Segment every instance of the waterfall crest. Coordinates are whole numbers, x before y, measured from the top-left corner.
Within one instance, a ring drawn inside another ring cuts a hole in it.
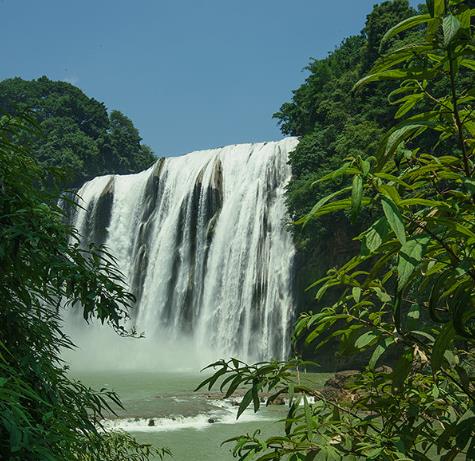
[[[214,349],[219,357],[237,356],[249,360],[283,358],[289,350],[289,331],[293,313],[292,270],[295,251],[290,233],[284,228],[287,215],[283,192],[292,172],[287,164],[288,153],[298,144],[296,138],[288,138],[278,142],[236,145],[193,153],[179,157],[161,159],[150,169],[135,175],[113,175],[98,177],[86,183],[78,192],[83,209],[78,210],[72,221],[85,242],[92,241],[105,244],[116,259],[138,301],[131,320],[138,331],[144,331],[147,337],[165,337],[172,341],[187,337],[199,348]]]

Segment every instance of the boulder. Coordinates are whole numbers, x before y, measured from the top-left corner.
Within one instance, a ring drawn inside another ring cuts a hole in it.
[[[285,405],[285,400],[283,396],[278,396],[270,402],[270,404],[275,405]]]
[[[321,393],[326,399],[336,401],[349,401],[353,400],[353,395],[347,388],[347,386],[352,379],[360,373],[359,371],[355,370],[343,370],[345,371],[336,372],[334,376],[326,381],[323,388],[320,391]]]

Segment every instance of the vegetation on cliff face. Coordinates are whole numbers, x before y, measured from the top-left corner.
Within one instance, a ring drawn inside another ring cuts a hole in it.
[[[352,90],[355,81],[359,80],[374,63],[379,55],[380,40],[387,29],[415,13],[406,0],[385,1],[376,6],[367,19],[366,25],[360,35],[349,37],[325,59],[312,61],[307,68],[310,74],[303,85],[293,92],[292,101],[284,104],[274,116],[278,121],[284,134],[301,137],[300,144],[290,156],[293,177],[288,189],[288,204],[293,217],[300,217],[309,212],[317,200],[339,188],[340,183],[337,179],[331,184],[314,184],[317,180],[338,167],[348,155],[370,156],[375,154],[382,134],[391,124],[396,108],[387,104],[387,92],[395,85],[386,83],[373,84],[370,89],[355,94]],[[328,223],[322,220],[312,226],[295,228],[298,247],[305,251],[310,250],[321,236],[329,237]]]
[[[284,393],[290,397],[289,410],[281,434],[265,439],[258,432],[234,438],[234,455],[241,460],[337,460],[341,459],[408,460],[454,460],[458,456],[475,460],[475,114],[474,110],[475,96],[475,8],[471,0],[433,0],[427,2],[427,9],[389,29],[382,37],[382,46],[401,34],[416,30],[411,41],[390,46],[356,85],[355,91],[362,91],[377,82],[386,82],[394,88],[387,96],[397,109],[395,119],[384,133],[373,154],[352,152],[332,172],[319,178],[319,184],[346,177],[335,193],[326,195],[300,220],[302,224],[344,212],[355,221],[365,215],[364,231],[353,235],[359,247],[345,263],[331,270],[315,284],[319,309],[302,315],[296,325],[295,336],[318,350],[329,338],[324,333],[336,326],[331,336],[338,338],[345,352],[354,357],[369,353],[365,368],[351,380],[353,399],[345,403],[330,400],[304,382],[297,370],[306,363],[298,359],[285,362],[261,363],[249,366],[235,359],[215,363],[216,374],[203,383],[212,387],[219,380],[221,389],[230,396],[241,383],[250,386],[239,407],[238,416],[251,404],[256,411],[260,405],[260,392],[274,392],[267,404]],[[392,351],[398,351],[393,369],[377,365]],[[326,296],[336,287],[338,296]]]
[[[390,82],[375,82],[368,88],[356,93],[352,91],[353,86],[374,63],[382,51],[411,40],[414,34],[410,31],[393,38],[380,51],[380,41],[387,29],[415,13],[406,0],[385,1],[376,6],[367,18],[365,26],[360,34],[348,38],[326,58],[312,61],[307,68],[309,75],[304,83],[294,91],[292,100],[284,104],[274,116],[278,121],[284,135],[300,136],[300,143],[289,159],[292,170],[292,177],[287,190],[287,204],[292,218],[297,219],[311,212],[313,206],[326,196],[339,190],[343,184],[348,186],[348,181],[341,177],[335,178],[330,182],[318,182],[322,177],[339,167],[348,155],[367,157],[375,155],[384,132],[390,127],[397,108],[387,103],[387,95],[396,85]],[[328,269],[344,262],[357,248],[351,237],[362,229],[366,215],[353,222],[343,212],[308,221],[302,226],[290,226],[298,252],[296,289],[299,311],[316,308],[315,291],[306,289],[316,279],[324,275]],[[335,344],[331,344],[318,355],[322,366],[331,369],[357,365],[353,359],[351,364],[343,358],[335,358]]]
[[[109,114],[104,104],[87,96],[78,88],[66,82],[49,80],[46,76],[29,82],[18,78],[7,79],[0,82],[0,112],[17,115],[29,110],[40,125],[40,131],[33,133],[22,133],[30,145],[32,155],[44,166],[53,167],[63,175],[63,186],[76,187],[95,176],[106,174],[124,174],[137,172],[149,167],[156,159],[148,146],[141,144],[141,137],[130,119],[116,109]]]
[[[60,309],[80,309],[85,320],[95,318],[112,325],[119,334],[129,334],[122,326],[123,320],[127,318],[133,296],[123,288],[122,277],[112,258],[103,248],[92,245],[87,250],[80,247],[77,233],[64,222],[62,209],[57,206],[58,196],[43,191],[51,189],[51,184],[45,185],[45,169],[30,155],[30,146],[18,140],[36,139],[38,127],[33,120],[25,116],[4,115],[0,119],[0,459],[14,461],[80,461],[95,460],[144,461],[156,456],[162,457],[167,451],[139,444],[130,435],[123,433],[109,433],[101,430],[102,415],[113,404],[121,404],[115,394],[104,390],[97,392],[70,378],[60,356],[61,349],[74,347],[69,338],[63,334],[60,316]]]
[[[326,175],[338,168],[348,156],[368,158],[376,154],[384,135],[394,124],[394,117],[401,117],[408,106],[400,110],[397,95],[388,97],[398,84],[391,80],[375,80],[357,91],[352,91],[354,83],[364,76],[377,59],[388,52],[413,43],[420,39],[422,32],[421,26],[403,32],[381,43],[381,39],[389,28],[417,13],[406,0],[395,0],[379,3],[368,16],[364,28],[359,35],[350,37],[325,59],[312,61],[307,69],[310,73],[304,84],[294,91],[292,101],[283,104],[280,111],[273,116],[278,120],[284,134],[300,136],[300,143],[290,157],[293,176],[287,191],[287,202],[292,218],[296,220],[312,212],[313,206],[328,195],[350,185],[349,179],[344,176],[335,177],[330,181],[319,181]],[[343,211],[314,220],[306,220],[303,225],[291,226],[298,252],[296,287],[300,311],[318,308],[315,298],[316,289],[308,289],[314,280],[324,276],[327,270],[342,264],[358,249],[358,243],[352,239],[370,222],[371,209],[367,209],[355,219]],[[321,350],[317,358],[324,368],[334,369],[360,366],[364,358],[348,360],[337,354],[336,340]],[[432,84],[435,96],[447,94],[449,88],[447,79],[437,77]],[[419,146],[428,150],[434,150],[432,135],[425,133],[419,139]],[[470,84],[470,76],[463,70],[459,76],[458,87]],[[422,98],[417,104],[428,109],[429,103]],[[422,14],[427,14],[427,7],[420,5],[418,11]],[[438,145],[439,149],[445,146],[443,139]],[[337,296],[338,290],[329,291]]]

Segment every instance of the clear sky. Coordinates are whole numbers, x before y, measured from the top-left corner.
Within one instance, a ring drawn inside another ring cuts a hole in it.
[[[230,144],[278,139],[282,136],[272,116],[304,79],[306,74],[302,70],[312,57],[323,57],[346,37],[361,30],[375,0],[46,0],[0,0],[0,40],[2,52],[0,79],[16,76],[29,80],[45,75],[52,79],[69,81],[80,87],[86,94],[104,102],[109,109],[119,109],[132,119],[146,143],[150,145],[158,156],[175,155],[195,150]]]

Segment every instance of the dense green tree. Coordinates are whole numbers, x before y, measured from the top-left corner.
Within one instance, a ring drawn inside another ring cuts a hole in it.
[[[149,147],[142,144],[138,131],[127,117],[118,111],[112,111],[109,115],[104,104],[86,96],[80,89],[66,82],[49,80],[46,76],[36,80],[26,81],[19,78],[7,79],[0,82],[0,112],[14,115],[30,110],[40,124],[42,135],[22,134],[27,137],[33,154],[44,166],[55,167],[64,171],[63,185],[77,187],[87,180],[98,175],[116,173],[122,174],[138,172],[149,167],[156,159]]]
[[[61,357],[61,349],[75,347],[62,331],[61,309],[80,309],[85,320],[95,318],[108,323],[120,334],[133,334],[122,327],[134,297],[124,289],[122,276],[113,259],[103,248],[92,245],[85,250],[81,247],[77,233],[65,223],[62,209],[57,205],[59,197],[52,192],[52,174],[47,174],[44,168],[30,154],[30,147],[18,140],[29,139],[34,131],[37,135],[38,124],[26,117],[6,115],[0,118],[0,459],[12,461],[87,461],[92,460],[145,461],[156,455],[162,457],[167,451],[139,444],[128,434],[103,431],[100,425],[106,411],[113,411],[112,405],[120,405],[116,394],[105,391],[96,392],[71,378]],[[56,142],[64,144],[60,154],[66,156],[71,153],[64,147],[72,136],[86,136],[65,118],[56,123],[49,117],[43,123],[53,122]]]
[[[294,91],[292,101],[282,105],[281,110],[273,115],[277,119],[284,134],[301,137],[301,142],[295,151],[290,155],[293,177],[288,187],[288,203],[291,214],[295,217],[308,213],[315,202],[305,199],[309,195],[318,198],[324,196],[330,186],[326,185],[324,189],[315,188],[315,181],[330,171],[334,170],[348,154],[348,150],[363,152],[368,156],[374,154],[378,136],[391,122],[395,111],[387,102],[388,84],[373,85],[370,91],[355,94],[351,91],[355,81],[362,77],[367,67],[373,64],[378,55],[380,38],[386,29],[415,13],[406,0],[385,1],[376,6],[367,19],[365,27],[360,35],[348,38],[333,52],[327,58],[313,61],[307,68],[310,73],[304,84]],[[299,247],[309,241],[313,245],[317,242],[311,235],[322,236],[328,229],[319,222],[320,232],[313,228],[296,230],[296,240]]]
[[[134,126],[131,120],[119,111],[113,110],[109,116],[110,124],[101,146],[104,157],[105,169],[108,171],[113,171],[120,174],[130,173],[136,170],[142,170],[150,167],[150,159],[153,155],[149,147],[141,144],[141,138],[138,131]]]
[[[19,113],[24,110],[31,110],[35,117],[40,123],[52,117],[65,118],[71,119],[85,134],[95,139],[110,126],[105,105],[85,95],[80,89],[69,83],[61,81],[53,81],[44,76],[35,80],[27,81],[20,78],[7,79],[0,82],[0,107],[6,112],[13,114]]]
[[[386,32],[396,23],[413,15],[415,11],[409,5],[407,1],[386,1],[374,6],[372,13],[368,17],[363,32],[367,40],[364,52],[363,63],[363,71],[366,72],[374,63],[380,54],[381,46],[381,40]],[[388,41],[382,45],[387,48],[389,45]]]

